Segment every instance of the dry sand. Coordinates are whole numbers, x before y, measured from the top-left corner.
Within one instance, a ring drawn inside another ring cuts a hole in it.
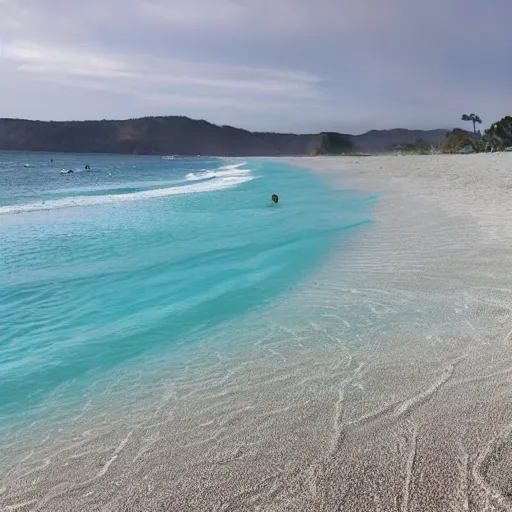
[[[249,315],[242,327],[232,324],[241,345],[213,352],[211,340],[203,342],[180,377],[160,378],[164,370],[153,363],[141,380],[138,393],[127,399],[121,379],[109,387],[106,406],[90,403],[73,421],[51,426],[34,426],[34,432],[47,431],[45,439],[29,433],[21,449],[20,437],[1,444],[0,510],[91,511],[250,511],[484,511],[512,509],[512,175],[512,154],[493,155],[292,159],[293,163],[319,172],[335,186],[356,188],[383,195],[373,206],[374,223],[354,232],[351,242],[334,253],[322,270],[272,308]],[[266,336],[252,337],[263,329]],[[159,379],[151,382],[152,370]]]

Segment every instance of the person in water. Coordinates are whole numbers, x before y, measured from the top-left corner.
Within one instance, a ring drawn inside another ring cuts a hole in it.
[[[277,194],[273,194],[272,197],[272,201],[276,204],[278,203],[279,199]]]

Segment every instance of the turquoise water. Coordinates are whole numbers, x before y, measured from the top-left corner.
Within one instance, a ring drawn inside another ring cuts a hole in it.
[[[322,262],[333,242],[368,220],[365,198],[353,191],[332,191],[316,175],[272,161],[208,158],[168,158],[153,157],[0,153],[0,376],[0,423],[28,420],[34,414],[44,414],[46,399],[77,392],[93,380],[150,355],[179,361],[180,349],[191,346],[212,331],[221,329],[224,321],[240,317],[255,308],[270,306],[275,299],[293,288]],[[279,205],[271,203],[272,192],[280,195]]]

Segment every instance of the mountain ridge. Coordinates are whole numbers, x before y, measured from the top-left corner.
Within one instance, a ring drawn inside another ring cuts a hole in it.
[[[0,150],[16,150],[85,153],[149,154],[162,155],[170,154],[224,156],[289,156],[315,154],[339,154],[356,151],[365,152],[384,152],[393,145],[410,143],[420,138],[433,145],[440,145],[449,129],[427,130],[410,130],[402,128],[387,130],[374,130],[358,135],[329,132],[303,134],[267,132],[255,132],[227,125],[217,125],[202,119],[192,119],[186,116],[149,116],[122,120],[61,121],[37,121],[24,119],[0,118]]]

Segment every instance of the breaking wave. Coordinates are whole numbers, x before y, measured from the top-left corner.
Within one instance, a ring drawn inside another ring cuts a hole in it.
[[[0,206],[0,215],[22,213],[37,211],[76,207],[85,207],[122,202],[138,201],[171,196],[212,192],[230,188],[252,180],[251,170],[239,170],[238,172],[227,170],[213,173],[217,179],[213,180],[202,177],[195,179],[186,178],[187,181],[202,181],[200,182],[165,188],[160,188],[130,193],[94,195],[78,195],[56,199],[52,199],[35,203]],[[206,172],[199,175],[209,174]],[[235,166],[228,166],[234,169]]]

